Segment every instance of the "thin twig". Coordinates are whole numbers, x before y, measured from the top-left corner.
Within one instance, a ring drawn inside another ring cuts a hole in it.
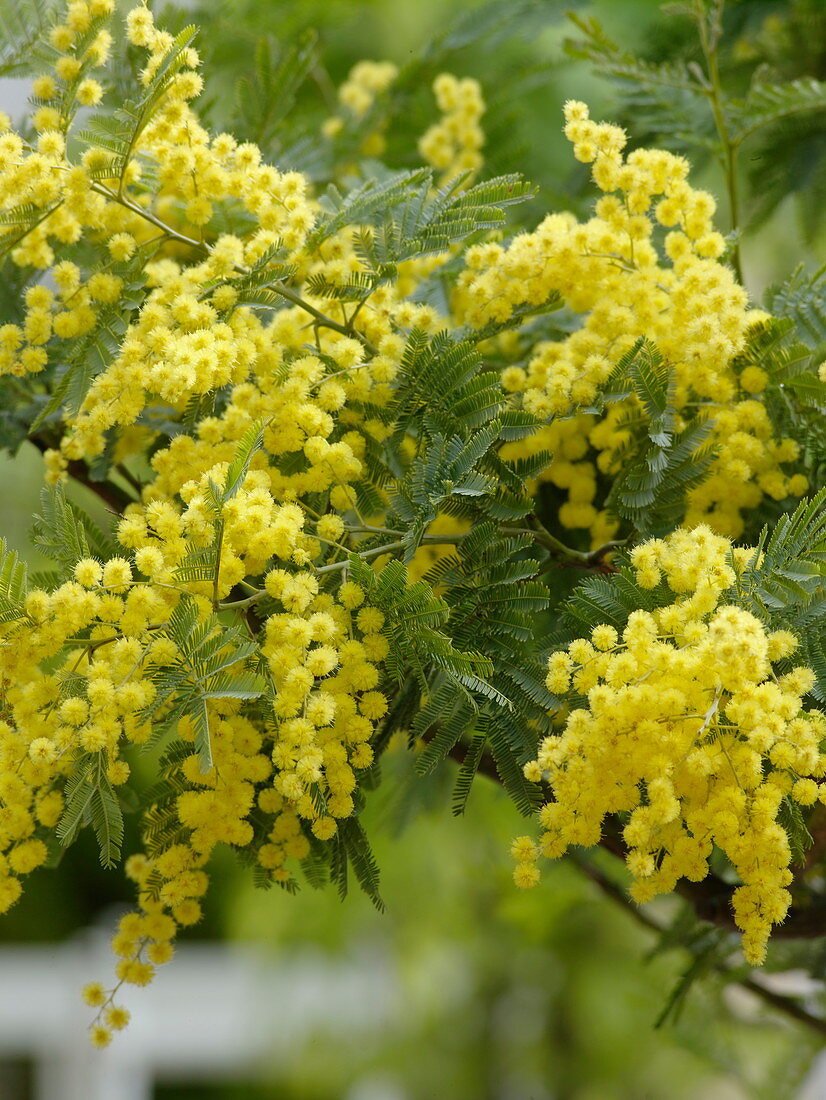
[[[752,978],[737,976],[734,969],[720,960],[712,960],[712,965],[727,980],[737,983],[775,1009],[803,1024],[821,1035],[826,1035],[826,1020],[812,1014],[790,997],[773,992]],[[661,936],[667,929],[648,913],[634,904],[620,888],[595,866],[576,853],[569,853],[569,860],[574,864],[610,898],[639,924]]]
[[[717,0],[710,30],[706,18],[705,3],[701,0],[695,0],[697,7],[696,19],[702,48],[706,60],[709,84],[704,90],[709,99],[722,151],[722,162],[728,197],[731,232],[736,235],[739,227],[739,188],[737,159],[739,146],[730,135],[723,105],[723,93],[718,60],[718,48],[722,30],[721,20],[722,0]],[[731,261],[737,281],[742,285],[743,279],[739,240],[735,237],[731,254]]]

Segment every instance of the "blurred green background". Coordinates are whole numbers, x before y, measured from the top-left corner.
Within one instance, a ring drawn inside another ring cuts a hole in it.
[[[384,785],[371,800],[366,821],[382,871],[387,913],[380,915],[357,893],[341,903],[333,893],[257,891],[229,854],[219,860],[203,923],[192,938],[252,943],[268,956],[288,960],[312,950],[336,965],[341,959],[381,970],[396,992],[396,1009],[370,1034],[311,1029],[285,1053],[233,1082],[158,1085],[158,1100],[276,1100],[406,1100],[500,1098],[504,1100],[730,1100],[793,1096],[816,1046],[808,1036],[712,984],[694,992],[678,1020],[656,1030],[655,1022],[686,961],[679,951],[649,956],[653,939],[570,864],[550,866],[537,890],[521,894],[511,885],[510,839],[525,827],[503,793],[480,779],[464,819],[449,815],[450,765],[430,780],[413,779],[404,750],[390,755]],[[594,116],[612,118],[614,91],[585,64],[566,58],[564,4],[546,3],[537,19],[520,22],[490,45],[457,50],[451,70],[480,78],[495,121],[488,152],[495,170],[521,170],[541,187],[535,213],[554,208],[588,209],[587,173],[574,163],[561,134],[561,105],[568,97],[588,100]],[[170,27],[194,20],[205,26],[198,45],[205,59],[206,95],[215,129],[231,125],[234,83],[249,67],[254,42],[264,34],[285,41],[309,26],[318,31],[324,68],[308,91],[320,119],[326,112],[324,97],[359,58],[391,59],[403,66],[471,4],[449,0],[323,0],[206,2],[200,7],[166,9]],[[95,848],[82,839],[55,870],[35,873],[24,898],[0,923],[2,943],[64,940],[131,896],[120,876],[99,870]],[[788,200],[745,243],[746,279],[753,295],[803,261],[812,265],[823,258],[823,244]],[[42,476],[38,454],[25,445],[15,459],[0,459],[0,531],[36,565],[26,534]],[[674,33],[654,0],[602,0],[579,9],[598,16],[623,47],[667,54]],[[750,26],[759,27],[791,5],[751,2]],[[699,179],[719,193],[717,169],[706,164]],[[76,497],[101,514],[93,497],[80,488]],[[21,1074],[15,1092],[0,1094],[27,1100]]]

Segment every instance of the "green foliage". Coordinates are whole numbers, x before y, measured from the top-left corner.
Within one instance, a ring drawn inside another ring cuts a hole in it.
[[[8,547],[6,540],[0,535],[0,626],[20,620],[25,615],[24,602],[27,590],[27,567],[14,550]]]
[[[466,175],[434,191],[431,171],[422,169],[413,171],[371,176],[345,196],[332,184],[321,200],[326,213],[313,232],[312,241],[318,245],[346,225],[361,225],[372,228],[358,237],[359,250],[377,278],[390,278],[394,273],[393,265],[411,257],[443,252],[455,242],[504,224],[506,207],[524,201],[533,191],[517,174],[488,180],[465,189]]]
[[[391,647],[385,665],[388,675],[400,685],[411,673],[425,691],[432,671],[439,669],[458,691],[467,696],[474,693],[508,706],[508,700],[484,678],[491,668],[490,659],[474,651],[460,651],[453,644],[449,636],[440,629],[448,621],[449,609],[445,601],[436,596],[430,586],[422,581],[408,585],[406,570],[402,562],[392,561],[377,574],[357,555],[352,554],[350,560],[353,577],[364,589],[370,604],[380,609],[386,617],[385,632]]]
[[[255,49],[254,66],[251,72],[240,79],[237,84],[236,131],[261,146],[278,146],[279,133],[296,105],[297,97],[314,66],[318,63],[317,36],[314,31],[307,30],[291,45],[282,46],[269,35],[259,40]]]
[[[629,434],[629,441],[615,457],[617,471],[607,498],[607,506],[620,517],[630,521],[641,536],[660,536],[673,528],[685,512],[685,493],[703,479],[714,453],[706,440],[711,427],[711,422],[698,419],[677,430],[673,394],[673,373],[656,347],[643,337],[619,361],[606,382],[603,401],[610,402],[630,397],[637,399],[619,423]]]
[[[118,545],[110,534],[102,529],[77,505],[67,499],[62,484],[42,489],[40,501],[40,512],[33,516],[32,538],[35,545],[59,567],[59,576],[68,577],[78,560],[91,557],[103,562],[118,554]]]
[[[478,431],[471,439],[466,441],[457,436],[446,438],[438,433],[429,434],[424,445],[419,452],[419,462],[412,465],[409,474],[394,487],[392,502],[394,515],[398,516],[405,528],[404,542],[406,547],[405,556],[408,561],[412,558],[428,526],[442,510],[449,510],[457,499],[461,502],[468,498],[481,505],[481,498],[490,497],[497,491],[496,481],[490,476],[479,471],[478,463],[498,437],[500,424],[494,421]]]
[[[781,805],[778,821],[788,836],[791,849],[793,862],[799,866],[805,866],[808,853],[813,843],[813,838],[809,830],[806,815],[799,805],[786,795]]]
[[[47,33],[54,21],[58,6],[55,0],[28,0],[25,6],[10,1],[0,4],[0,76],[20,76],[31,72],[48,54],[46,39]]]
[[[788,318],[793,324],[796,337],[812,351],[818,353],[826,352],[826,266],[809,276],[804,270],[803,265],[799,265],[793,273],[784,283],[770,287],[765,294],[765,306],[775,317]]]
[[[810,500],[804,498],[792,514],[781,515],[772,528],[764,527],[749,567],[741,574],[738,586],[741,598],[764,619],[798,629],[823,617],[826,607],[826,487]]]
[[[348,868],[351,868],[360,887],[381,913],[385,908],[379,893],[379,873],[378,866],[363,828],[357,818],[348,818],[341,822],[339,829],[334,840],[329,866],[330,879],[337,887],[341,898],[346,896],[348,888]]]
[[[236,455],[228,468],[221,498],[224,505],[230,501],[242,486],[249,470],[254,455],[260,448],[262,444],[265,425],[259,422],[255,422],[249,426],[239,442]]]
[[[396,445],[404,434],[421,432],[426,417],[436,431],[448,434],[467,435],[496,417],[506,404],[497,372],[482,370],[483,360],[470,338],[457,342],[446,332],[430,337],[415,329],[410,335],[402,358],[393,402],[387,416],[394,424]]]
[[[703,79],[696,69],[681,59],[658,62],[649,62],[622,48],[611,39],[597,19],[571,14],[570,18],[582,37],[570,39],[565,45],[571,56],[589,61],[600,75],[612,80],[619,94],[624,113],[635,117],[639,130],[658,133],[663,143],[672,148],[701,145],[707,148],[713,140],[713,126]]]
[[[826,467],[826,383],[819,378],[818,368],[826,347],[826,315],[819,274],[809,279],[798,270],[784,285],[771,288],[766,295],[767,305],[777,317],[752,330],[746,349],[735,362],[735,368],[756,365],[769,376],[764,399],[778,436],[794,438],[800,449],[801,466],[813,486],[823,483]]]
[[[283,307],[284,297],[280,292],[285,282],[289,282],[295,275],[295,265],[285,262],[284,258],[285,252],[282,243],[278,242],[265,251],[249,269],[234,277],[222,280],[220,285],[230,286],[236,293],[235,305],[275,310]],[[227,317],[230,311],[224,313]]]
[[[100,847],[100,858],[102,866],[110,869],[119,861],[124,832],[122,811],[115,791],[107,775],[107,761],[105,752],[83,753],[79,758],[67,783],[64,791],[65,807],[57,829],[57,835],[63,847],[73,843],[81,827],[91,824]]]
[[[360,251],[372,266],[394,264],[412,257],[444,252],[452,244],[487,230],[497,228],[505,222],[505,208],[523,202],[534,190],[517,175],[494,178],[466,188],[467,173],[436,190],[432,186],[432,179],[428,177],[417,192],[410,192],[398,203],[389,208],[388,215],[376,221],[373,234],[364,234],[360,239]]]
[[[144,721],[154,718],[163,730],[173,729],[182,718],[188,718],[192,723],[195,747],[203,773],[213,765],[212,747],[207,702],[212,699],[256,699],[268,689],[265,680],[248,666],[259,648],[238,625],[227,627],[214,613],[201,622],[197,606],[191,598],[183,598],[172,613],[168,622],[159,626],[159,631],[177,645],[178,653],[173,663],[150,667],[150,675],[157,694],[141,715]]]
[[[826,709],[826,634],[814,630],[807,631],[802,641],[801,652],[806,663],[815,673],[817,679],[811,691],[812,696]]]
[[[664,582],[651,589],[644,589],[637,583],[635,573],[624,554],[618,553],[615,559],[616,571],[607,576],[593,575],[583,579],[559,608],[559,619],[551,639],[553,647],[560,647],[574,638],[589,636],[594,627],[604,623],[612,626],[621,633],[632,611],[640,609],[650,611],[673,601],[673,594]]]
[[[810,77],[782,84],[774,83],[764,79],[764,74],[757,72],[744,102],[731,105],[731,136],[735,142],[740,143],[761,129],[787,119],[791,116],[808,112],[826,110],[826,83]]]
[[[535,616],[549,607],[547,587],[533,579],[541,565],[537,559],[525,555],[530,545],[529,537],[502,539],[493,523],[482,523],[459,544],[456,553],[442,560],[425,579],[445,590],[448,616],[445,627],[453,642],[464,649],[476,646],[489,657],[486,688],[475,687],[482,700],[458,691],[451,672],[440,667],[422,687],[425,697],[409,723],[410,739],[427,741],[415,764],[418,775],[430,774],[448,755],[466,756],[455,787],[454,805],[460,813],[469,793],[472,779],[484,751],[489,749],[496,771],[518,807],[527,814],[535,809],[540,791],[525,779],[520,766],[531,757],[537,736],[548,727],[548,714],[558,701],[546,690],[541,665],[531,652]],[[405,729],[410,718],[400,716],[393,724]],[[470,742],[470,747],[465,754],[461,745]]]
[[[343,195],[336,186],[331,184],[320,199],[323,213],[311,235],[311,244],[319,245],[348,225],[366,225],[379,224],[396,207],[430,187],[431,173],[426,167],[412,171],[386,173],[383,178],[369,178]]]

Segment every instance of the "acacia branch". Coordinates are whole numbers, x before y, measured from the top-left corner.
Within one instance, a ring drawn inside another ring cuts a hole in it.
[[[736,931],[730,907],[732,888],[715,877],[711,876],[700,883],[685,882],[685,890],[678,885],[676,892],[693,906],[699,919]],[[775,1009],[822,1035],[826,1035],[826,1020],[812,1014],[792,998],[773,992],[752,978],[737,976],[735,969],[720,961],[712,961],[715,969],[728,980],[735,982]],[[620,887],[574,850],[567,857],[609,897],[640,924],[660,936],[665,928],[644,909],[636,905]],[[820,906],[807,910],[793,910],[786,923],[773,930],[773,937],[794,938],[807,938],[824,935],[826,931],[826,909]],[[626,852],[616,819],[608,819],[612,826],[600,842],[602,847],[618,858],[624,859]],[[476,770],[501,786],[502,782],[490,753],[484,753]],[[460,764],[464,760],[465,746],[457,744],[448,755]]]
[[[92,492],[118,515],[122,514],[127,505],[135,502],[135,498],[129,495],[126,490],[110,481],[101,481],[93,480],[85,463],[80,460],[69,460],[66,469],[67,474]],[[28,436],[29,441],[43,454],[51,448],[45,441],[36,436]]]
[[[682,879],[675,888],[675,892],[693,907],[698,919],[734,932],[738,930],[733,918],[732,897],[735,888],[710,872],[700,883]],[[822,899],[810,900],[810,903],[791,908],[783,923],[773,926],[772,937],[778,939],[812,939],[826,936],[826,903]],[[628,851],[621,834],[621,826],[616,817],[609,817],[604,824],[599,846],[624,862]],[[492,757],[486,753],[481,758],[477,771],[501,786],[502,782]],[[459,743],[450,751],[449,756],[460,764],[463,760],[466,747]]]
[[[826,1035],[826,1020],[812,1014],[791,997],[774,992],[752,978],[738,976],[734,968],[719,960],[711,960],[714,969],[729,981],[733,981],[775,1009],[803,1024],[821,1035]],[[618,905],[639,924],[661,936],[667,929],[645,911],[634,904],[622,890],[597,868],[577,854],[571,854],[571,861],[607,896]]]

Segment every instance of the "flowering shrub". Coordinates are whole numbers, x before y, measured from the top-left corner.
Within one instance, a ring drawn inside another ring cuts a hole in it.
[[[178,929],[197,923],[216,846],[236,848],[263,884],[356,880],[379,905],[378,872],[359,818],[383,752],[403,734],[424,775],[449,755],[460,760],[454,807],[461,812],[477,769],[496,775],[524,814],[539,814],[542,835],[514,842],[517,885],[534,885],[537,858],[602,844],[626,858],[636,903],[703,883],[725,898],[713,914],[697,895],[698,916],[740,928],[746,961],[760,964],[773,926],[826,910],[819,877],[799,868],[826,793],[825,529],[820,341],[795,320],[823,297],[822,281],[797,279],[775,294],[777,316],[753,307],[729,264],[731,243],[715,228],[715,199],[690,184],[688,160],[664,149],[632,148],[620,126],[593,122],[584,103],[565,104],[565,134],[601,194],[588,221],[557,212],[521,227],[513,210],[533,195],[519,176],[483,177],[485,99],[478,81],[441,72],[432,84],[436,115],[408,155],[427,164],[397,170],[382,163],[398,70],[387,62],[356,65],[317,137],[333,164],[326,180],[269,159],[259,145],[211,130],[194,106],[203,87],[192,27],[173,37],[140,5],[118,23],[113,0],[73,0],[39,45],[30,119],[0,121],[0,246],[18,304],[0,330],[0,388],[10,407],[8,449],[29,438],[43,451],[47,481],[33,534],[54,568],[34,575],[0,543],[0,910],[15,904],[27,875],[91,825],[107,867],[122,858],[124,790],[143,796],[143,848],[124,859],[138,899],[114,936],[115,980],[85,987],[98,1046],[129,1019],[115,998],[122,982],[144,985],[171,956]],[[124,35],[139,72],[129,100],[109,94],[107,60]],[[68,478],[90,485],[112,511],[111,530],[96,525],[64,492]],[[145,791],[131,774],[138,753],[155,750],[157,781]]]

